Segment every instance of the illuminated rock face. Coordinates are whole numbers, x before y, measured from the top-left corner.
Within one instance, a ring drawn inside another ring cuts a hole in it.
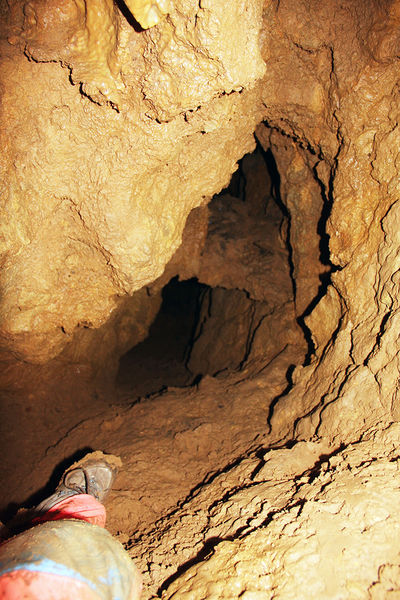
[[[16,2],[4,17],[2,52],[2,163],[3,175],[2,266],[1,334],[5,344],[22,358],[41,363],[60,353],[77,326],[101,326],[116,305],[116,297],[131,293],[157,278],[180,243],[183,228],[189,212],[227,184],[239,158],[254,147],[255,93],[252,89],[265,70],[257,43],[261,21],[261,2],[239,2],[226,12],[223,1],[200,9],[196,2],[182,2],[153,31],[137,33],[112,1],[83,3]],[[236,34],[248,23],[247,40],[239,40],[240,60],[225,45],[230,23],[238,23],[238,14],[242,18]],[[196,42],[203,48],[197,55]],[[186,18],[180,20],[181,9]]]
[[[302,442],[292,449],[271,450],[264,455],[265,464],[261,467],[256,457],[235,466],[225,476],[224,492],[231,500],[223,502],[221,496],[221,477],[212,484],[215,500],[211,511],[207,512],[207,492],[203,492],[170,520],[169,527],[160,526],[166,539],[175,544],[178,552],[185,555],[190,534],[184,515],[191,511],[195,516],[191,524],[191,537],[204,543],[208,532],[210,540],[207,556],[190,567],[168,587],[164,597],[170,599],[236,598],[329,599],[341,597],[383,599],[399,588],[398,550],[390,532],[398,528],[398,511],[400,507],[399,478],[397,466],[399,426],[395,424],[371,439],[349,446],[345,451],[318,461],[325,448],[320,443]],[[232,483],[241,479],[242,489],[237,490]],[[222,539],[219,544],[212,535],[216,530]],[[155,575],[155,566],[149,571]]]
[[[398,21],[398,4],[394,3],[385,9],[370,2],[361,15],[356,2],[339,9],[332,4],[282,2],[277,11],[270,6],[263,40],[267,70],[262,95],[268,125],[295,139],[295,143],[263,129],[264,144],[271,143],[282,169],[283,193],[287,194],[287,204],[293,215],[292,223],[294,272],[299,276],[299,289],[304,295],[304,283],[310,275],[315,283],[315,265],[306,270],[308,246],[314,255],[317,247],[315,236],[315,182],[320,185],[324,207],[318,225],[323,261],[332,271],[331,282],[321,300],[304,315],[315,346],[315,355],[308,367],[295,370],[293,380],[299,385],[277,405],[274,417],[275,425],[292,427],[293,420],[297,418],[297,434],[302,437],[315,433],[339,441],[351,439],[379,421],[385,423],[397,418],[398,347],[393,337],[398,310],[398,232],[394,223],[398,220],[397,129],[398,101],[396,97],[398,37],[393,28]],[[295,175],[308,173],[303,187]]]
[[[21,360],[45,365],[80,362],[116,370],[117,357],[145,337],[160,304],[160,290],[170,277],[194,278],[213,286],[240,290],[254,301],[270,302],[261,265],[242,264],[235,274],[232,261],[250,252],[250,237],[225,247],[213,230],[205,205],[227,185],[239,159],[256,145],[274,156],[274,193],[285,215],[276,244],[275,266],[282,258],[286,284],[273,289],[283,297],[281,308],[254,333],[253,359],[267,358],[262,346],[273,338],[272,363],[289,346],[298,350],[280,363],[280,375],[272,381],[251,370],[238,374],[233,384],[206,378],[201,401],[211,402],[218,388],[219,409],[235,395],[235,428],[251,429],[241,402],[256,402],[265,433],[248,453],[237,429],[232,457],[216,443],[211,450],[204,434],[216,441],[230,425],[207,422],[177,432],[172,443],[182,446],[189,489],[173,488],[167,464],[163,483],[146,477],[139,495],[152,505],[155,488],[183,508],[146,533],[131,553],[143,564],[151,594],[163,586],[167,598],[265,598],[266,590],[280,598],[383,597],[400,586],[398,563],[388,532],[399,529],[397,461],[399,406],[399,125],[398,74],[400,2],[334,2],[237,0],[232,2],[183,0],[114,2],[107,0],[3,2],[0,76],[2,167],[0,335],[4,360],[14,364],[7,376],[16,378]],[[104,424],[104,449],[134,455],[134,442],[121,438],[122,418],[118,415]],[[215,547],[212,556],[194,565],[168,587],[165,582],[185,563]],[[185,453],[200,452],[205,465],[199,476]],[[146,509],[138,499],[122,498],[127,514]],[[207,338],[196,350],[205,364],[209,358]],[[338,572],[331,580],[325,570],[332,556]],[[184,402],[184,391],[179,401],[170,399],[175,416]],[[213,353],[220,355],[226,345],[223,335]],[[165,514],[174,506],[159,502],[156,509]],[[296,319],[306,333],[309,349],[300,337]],[[208,473],[214,473],[211,484],[200,488]],[[67,438],[65,456],[76,447]],[[199,486],[199,497],[188,493]],[[288,440],[295,446],[281,449]]]

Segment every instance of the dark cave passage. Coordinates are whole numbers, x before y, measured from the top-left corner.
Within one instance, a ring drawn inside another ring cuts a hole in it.
[[[176,276],[163,288],[162,295],[163,299],[161,307],[154,321],[150,327],[148,337],[130,350],[121,358],[116,383],[118,387],[131,395],[140,396],[147,396],[163,390],[168,387],[181,387],[193,385],[205,375],[215,376],[224,372],[240,369],[250,354],[253,335],[265,315],[266,308],[265,303],[252,300],[245,291],[215,288],[199,283],[197,279],[179,281]]]
[[[148,337],[130,350],[121,359],[116,382],[118,387],[129,389],[139,396],[145,396],[161,390],[169,386],[184,386],[189,385],[194,381],[194,376],[187,367],[187,362],[196,326],[202,299],[208,290],[208,286],[201,284],[195,279],[180,281],[175,276],[162,290],[162,305],[154,321],[150,327]]]
[[[258,146],[256,150],[242,159],[227,188],[213,198],[206,208],[208,216],[207,235],[199,258],[196,276],[182,281],[177,274],[162,288],[162,302],[158,313],[149,328],[147,337],[124,354],[120,360],[116,383],[123,396],[133,398],[144,397],[171,387],[186,387],[198,382],[206,375],[219,376],[257,364],[256,370],[260,370],[289,343],[292,335],[298,328],[294,312],[294,286],[292,257],[289,239],[289,214],[280,197],[277,167],[271,168],[271,157]],[[184,247],[184,251],[189,255],[191,248]]]
[[[194,209],[188,217],[181,244],[160,278],[125,298],[107,322],[98,329],[78,327],[72,342],[49,366],[27,365],[25,373],[30,386],[42,376],[44,384],[20,404],[10,397],[7,424],[3,428],[3,440],[22,464],[26,456],[41,457],[44,452],[47,472],[23,483],[14,482],[12,468],[5,463],[3,477],[12,491],[2,495],[0,507],[9,516],[20,503],[34,502],[60,458],[59,450],[72,458],[83,449],[131,447],[143,451],[144,437],[148,439],[144,464],[152,485],[165,461],[175,460],[173,440],[181,440],[184,447],[187,427],[208,455],[201,461],[191,445],[187,450],[191,476],[184,476],[193,486],[211,470],[220,469],[258,437],[268,433],[276,408],[293,386],[292,374],[295,366],[303,364],[308,349],[296,304],[301,293],[307,297],[302,303],[306,306],[318,291],[320,269],[318,224],[322,200],[319,194],[314,212],[302,207],[296,181],[291,188],[280,174],[284,168],[258,145],[254,152],[243,157],[229,184],[206,205]],[[226,437],[226,429],[235,431],[235,448]],[[154,464],[154,447],[157,454],[161,447],[159,462]],[[127,483],[127,489],[136,489],[137,480]],[[178,452],[174,476],[181,469]],[[14,434],[14,430],[24,431],[23,438]],[[184,495],[189,491],[182,482]]]

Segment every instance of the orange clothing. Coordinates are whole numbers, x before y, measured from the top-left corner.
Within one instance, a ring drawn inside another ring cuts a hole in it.
[[[0,548],[0,600],[136,600],[140,597],[141,581],[138,571],[120,543],[115,540],[104,528],[106,514],[104,506],[90,495],[80,494],[69,497],[53,507],[44,515],[33,520],[36,525],[2,544]]]
[[[106,519],[106,511],[104,505],[97,501],[93,496],[85,494],[78,494],[69,497],[58,503],[48,510],[45,514],[33,519],[32,524],[38,524],[43,522],[52,521],[63,519],[79,519],[101,527],[105,527]]]
[[[83,583],[55,575],[20,570],[5,574],[0,577],[0,600],[7,600],[99,600],[100,596]]]

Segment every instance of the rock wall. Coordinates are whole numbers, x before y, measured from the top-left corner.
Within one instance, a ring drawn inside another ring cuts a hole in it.
[[[255,83],[265,71],[258,46],[261,2],[235,2],[228,11],[222,1],[200,8],[196,2],[177,3],[155,29],[138,31],[111,0],[78,3],[16,2],[3,6],[1,57],[3,210],[7,217],[2,220],[2,255],[1,337],[4,347],[26,361],[45,362],[60,353],[78,326],[98,327],[107,320],[119,296],[130,294],[159,277],[180,242],[187,214],[228,183],[239,157],[254,148],[255,109]],[[225,45],[225,38],[236,30],[236,43],[242,50],[240,62]],[[245,40],[239,34],[244,26],[248,32]]]
[[[301,158],[299,170],[305,161],[321,188],[324,207],[320,221],[325,249],[329,248],[330,283],[320,301],[305,319],[315,346],[313,363],[304,368],[299,367],[294,374],[295,389],[275,407],[274,422],[278,429],[286,423],[288,432],[295,420],[298,435],[305,438],[315,433],[340,441],[353,439],[377,422],[386,423],[392,421],[397,387],[398,350],[391,331],[398,311],[395,298],[398,265],[389,258],[397,254],[397,241],[393,225],[397,212],[396,139],[397,89],[397,37],[394,24],[397,18],[397,2],[383,5],[368,1],[360,12],[357,1],[340,7],[333,4],[285,2],[266,6],[263,54],[266,58],[266,77],[262,95],[268,126],[281,135],[281,146],[291,144],[287,137],[295,140]],[[308,203],[301,200],[310,183],[293,195],[293,165],[283,173],[283,200],[294,215],[291,234],[293,240],[308,237],[301,224],[308,219],[308,212],[302,212]],[[294,264],[303,280],[300,267],[304,258],[294,245]],[[311,252],[315,257],[315,212],[312,212],[314,235],[311,239]]]
[[[397,515],[400,505],[397,463],[398,423],[386,431],[365,439],[341,452],[326,455],[320,460],[326,449],[322,443],[302,442],[292,449],[277,449],[266,453],[261,461],[253,455],[214,480],[211,489],[206,489],[183,505],[169,522],[160,522],[157,529],[148,533],[144,541],[133,551],[138,561],[147,560],[151,590],[157,587],[157,537],[163,537],[176,547],[181,562],[184,557],[193,559],[181,577],[172,576],[161,597],[166,599],[243,598],[259,600],[263,598],[366,598],[375,600],[387,598],[399,590],[398,553],[390,532],[398,527]],[[141,558],[140,549],[147,544],[154,551]],[[194,537],[196,542],[197,557],[188,543]],[[196,515],[190,522],[184,517],[188,514]],[[166,568],[174,574],[173,564]]]
[[[253,132],[258,121],[265,120],[256,132],[263,146],[273,149],[281,179],[280,195],[290,214],[289,235],[296,289],[296,312],[310,332],[312,365],[296,370],[295,408],[290,395],[279,404],[274,419],[290,431],[293,421],[300,417],[299,434],[308,436],[317,428],[332,436],[358,430],[352,418],[358,405],[367,402],[366,423],[391,419],[396,408],[397,352],[395,345],[396,294],[397,136],[397,29],[387,21],[396,21],[395,4],[377,6],[370,1],[360,13],[356,1],[339,10],[332,4],[266,3],[261,21],[261,2],[232,2],[227,14],[224,2],[201,6],[189,1],[160,6],[157,26],[142,30],[108,0],[89,3],[46,3],[38,1],[3,4],[2,47],[2,163],[3,181],[1,335],[3,354],[42,364],[59,355],[77,328],[97,328],[106,321],[122,295],[131,294],[158,277],[180,243],[187,215],[227,183],[239,157],[254,147]],[[335,412],[329,420],[328,431],[320,422],[320,415]]]

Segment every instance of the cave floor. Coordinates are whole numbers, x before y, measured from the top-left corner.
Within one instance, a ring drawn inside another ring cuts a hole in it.
[[[147,398],[138,399],[133,390],[123,386],[107,397],[87,393],[85,398],[70,386],[68,395],[54,397],[54,393],[44,393],[40,403],[33,394],[27,399],[16,395],[3,399],[0,432],[3,448],[1,505],[4,521],[20,506],[34,505],[52,490],[64,468],[87,450],[98,449],[121,456],[124,465],[116,480],[114,489],[108,499],[108,528],[124,540],[153,523],[184,500],[193,489],[250,450],[261,446],[266,439],[268,412],[271,401],[285,389],[287,382],[285,375],[288,361],[299,359],[294,348],[289,348],[258,373],[244,371],[204,377],[197,386],[182,388],[171,388]]]
[[[385,431],[369,433],[369,440],[345,447],[331,447],[321,440],[286,445],[278,431],[268,432],[268,418],[271,402],[285,391],[287,364],[302,360],[301,349],[289,346],[267,365],[252,365],[246,370],[205,377],[195,386],[183,388],[175,387],[139,400],[131,388],[130,403],[126,385],[107,397],[73,394],[55,399],[49,392],[42,405],[33,396],[23,401],[16,396],[5,401],[0,433],[3,445],[1,502],[3,507],[34,504],[53,490],[59,473],[83,452],[98,449],[121,456],[123,464],[106,501],[107,527],[127,549],[145,578],[142,600],[174,597],[175,589],[183,588],[183,597],[202,598],[201,577],[199,592],[185,597],[185,585],[204,561],[208,561],[217,589],[225,590],[225,575],[218,584],[218,573],[223,573],[230,554],[243,547],[240,560],[251,560],[248,573],[240,579],[240,585],[247,585],[256,569],[265,572],[265,555],[272,571],[276,563],[272,549],[276,546],[286,562],[277,573],[277,585],[284,586],[284,574],[292,569],[293,590],[302,584],[301,573],[308,571],[307,556],[329,556],[331,538],[339,539],[337,552],[349,546],[349,552],[359,552],[369,534],[376,551],[365,559],[366,578],[372,577],[383,560],[392,560],[393,546],[384,529],[385,519],[390,517],[397,528],[396,512],[400,502],[397,461],[398,426],[394,425]],[[297,597],[322,597],[318,591],[325,580],[318,570],[314,578],[316,593]],[[292,544],[298,561],[307,563],[304,568],[291,563],[287,543]],[[265,591],[268,587],[260,575],[257,585]],[[317,541],[317,549],[306,544],[310,536]],[[210,597],[223,598],[216,590]]]

